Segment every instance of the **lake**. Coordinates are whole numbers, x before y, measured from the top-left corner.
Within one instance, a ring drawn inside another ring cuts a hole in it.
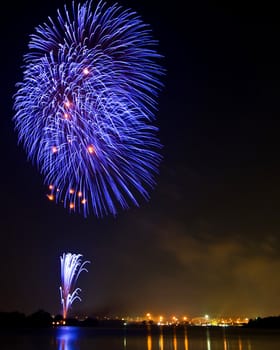
[[[62,326],[62,327],[43,329],[0,329],[0,349],[3,350],[280,350],[280,330],[251,329],[240,327],[172,327],[167,330],[159,327],[156,331],[150,331],[146,329],[141,329],[119,328],[115,329],[75,327]]]

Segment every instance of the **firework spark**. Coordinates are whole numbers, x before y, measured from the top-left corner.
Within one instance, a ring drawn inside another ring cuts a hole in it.
[[[16,84],[17,90],[14,96],[14,106],[15,114],[13,118],[19,141],[23,145],[29,160],[36,164],[50,190],[47,196],[50,200],[62,204],[71,211],[82,213],[85,217],[92,213],[98,217],[110,214],[116,215],[119,209],[127,209],[132,205],[139,206],[140,197],[149,200],[150,196],[149,192],[156,185],[156,177],[162,157],[160,151],[162,146],[158,138],[158,128],[153,123],[157,109],[157,97],[163,85],[160,79],[165,72],[158,61],[163,57],[156,51],[157,41],[153,39],[150,26],[144,23],[134,11],[123,8],[117,4],[108,6],[100,0],[94,9],[92,1],[76,5],[74,0],[70,12],[65,5],[63,14],[59,11],[56,19],[49,18],[48,22],[38,26],[30,38],[28,53],[24,55],[23,81]]]
[[[88,271],[84,266],[91,261],[86,261],[82,262],[82,254],[62,253],[64,254],[60,257],[61,269],[61,283],[60,290],[62,309],[63,318],[66,319],[68,311],[71,306],[75,300],[82,301],[78,293],[82,290],[79,288],[75,288],[76,283],[79,276],[82,271]]]

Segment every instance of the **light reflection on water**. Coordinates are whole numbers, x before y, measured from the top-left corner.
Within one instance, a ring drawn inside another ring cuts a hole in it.
[[[56,329],[55,338],[56,350],[102,350],[106,349],[115,350],[264,350],[279,350],[280,338],[280,331],[269,334],[260,334],[244,330],[215,329],[206,327],[201,327],[196,329],[191,327],[168,329],[158,328],[157,330],[149,328],[144,332],[130,331],[129,329],[113,331],[112,330],[104,331],[63,326]]]
[[[184,342],[185,350],[186,350],[190,349],[188,347],[188,342],[187,329],[188,328],[184,327]]]
[[[206,338],[207,346],[207,350],[211,350],[211,342],[209,330],[207,327],[206,334]]]
[[[78,344],[80,334],[80,329],[77,327],[62,326],[57,328],[56,337],[57,342],[58,346],[57,350],[74,350],[76,345]]]

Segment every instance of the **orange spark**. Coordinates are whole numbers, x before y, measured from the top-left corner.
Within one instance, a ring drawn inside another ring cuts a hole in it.
[[[89,145],[87,148],[88,152],[91,154],[95,154],[95,147],[93,145]]]

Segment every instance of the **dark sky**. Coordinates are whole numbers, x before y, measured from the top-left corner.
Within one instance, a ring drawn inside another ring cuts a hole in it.
[[[22,55],[26,52],[29,36],[37,25],[56,15],[56,10],[65,4],[62,0],[48,2],[26,0],[19,6],[11,2],[7,4],[7,10],[1,12],[1,125],[0,129],[1,157],[1,245],[0,266],[1,286],[0,311],[21,311],[28,314],[43,309],[56,315],[61,312],[59,292],[60,278],[59,256],[64,252],[80,253],[91,262],[88,273],[81,274],[77,286],[81,287],[82,302],[73,303],[73,312],[104,313],[111,315],[144,315],[148,312],[154,314],[199,316],[203,314],[246,317],[280,315],[280,254],[280,214],[279,108],[280,104],[279,45],[280,26],[276,8],[266,2],[259,6],[254,3],[192,1],[188,3],[177,0],[158,3],[154,0],[118,1],[122,5],[136,10],[153,29],[153,35],[159,42],[159,50],[165,56],[163,63],[168,72],[164,80],[165,87],[160,96],[157,116],[164,157],[156,185],[149,202],[122,212],[116,218],[110,217],[99,219],[92,216],[85,219],[49,202],[38,170],[27,159],[23,149],[18,143],[12,120],[13,112],[12,108],[16,82],[21,80]]]

